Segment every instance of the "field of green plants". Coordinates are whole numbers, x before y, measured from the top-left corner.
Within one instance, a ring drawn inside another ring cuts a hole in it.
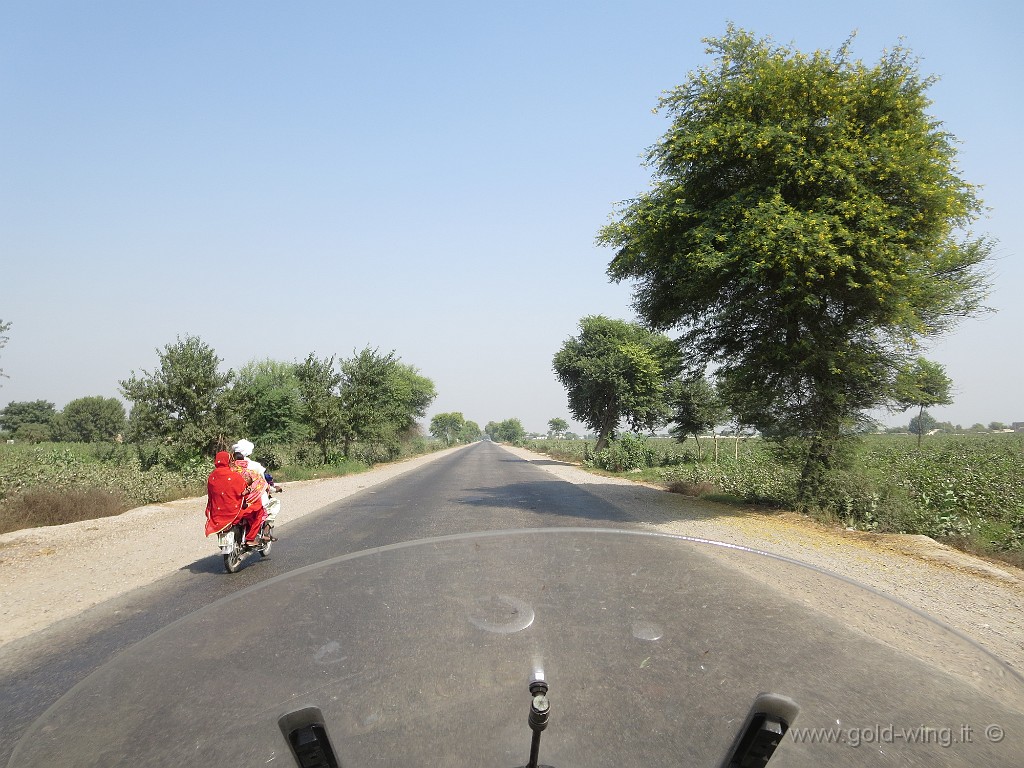
[[[923,534],[968,550],[1024,565],[1024,435],[1018,434],[928,436],[918,450],[915,437],[870,434],[856,444],[853,468],[834,477],[827,507],[807,511],[821,518],[861,530]],[[679,492],[736,502],[795,508],[797,470],[759,439],[719,439],[717,449],[711,439],[704,440],[702,460],[698,461],[693,439],[684,445],[670,439],[624,435],[605,450],[595,454],[593,440],[538,440],[529,446],[559,459],[576,461],[595,469],[632,476],[659,483]]]
[[[118,514],[137,506],[206,494],[206,477],[212,469],[212,462],[192,461],[175,471],[154,460],[142,446],[109,443],[0,444],[0,534],[29,527],[60,524]],[[367,465],[359,461],[339,459],[333,464],[312,466],[301,462],[302,450],[279,445],[273,449],[273,456],[262,457],[273,469],[276,481],[287,481],[348,474],[366,469]],[[407,445],[406,449],[415,453],[424,453],[441,446],[434,441],[420,439]]]

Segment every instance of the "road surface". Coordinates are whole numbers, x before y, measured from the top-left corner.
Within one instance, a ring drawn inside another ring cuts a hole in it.
[[[398,542],[463,532],[555,526],[639,527],[626,508],[598,498],[579,486],[559,480],[532,462],[485,441],[439,458],[414,471],[330,505],[283,528],[269,560],[251,559],[239,574],[225,575],[220,555],[215,550],[151,585],[103,603],[72,622],[67,620],[10,645],[8,656],[30,657],[29,664],[0,663],[0,766],[5,764],[20,734],[51,704],[115,654],[170,623],[230,593],[299,567],[351,552]]]

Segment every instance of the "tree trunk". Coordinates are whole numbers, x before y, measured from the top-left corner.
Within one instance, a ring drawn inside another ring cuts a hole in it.
[[[595,447],[595,452],[601,451],[607,446],[609,439],[618,423],[618,419],[615,417],[614,422],[610,416],[606,416],[599,431],[597,443]]]
[[[699,463],[702,459],[701,444],[699,439],[699,435],[695,432],[693,434],[695,441],[697,445],[697,460]]]
[[[813,507],[819,502],[827,476],[833,467],[836,446],[835,442],[836,438],[824,438],[819,433],[811,438],[806,458],[798,483],[798,500],[802,503]]]

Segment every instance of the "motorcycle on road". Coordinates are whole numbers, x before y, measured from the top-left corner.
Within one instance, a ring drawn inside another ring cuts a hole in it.
[[[275,538],[273,534],[274,526],[281,504],[279,499],[271,497],[266,507],[266,516],[254,544],[245,543],[249,528],[247,521],[239,520],[223,531],[217,534],[219,547],[223,556],[225,571],[229,573],[237,573],[245,559],[254,552],[258,552],[261,558],[269,557]]]

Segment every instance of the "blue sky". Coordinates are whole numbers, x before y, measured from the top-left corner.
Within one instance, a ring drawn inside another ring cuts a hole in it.
[[[955,423],[1022,420],[1024,297],[1021,117],[1020,6],[1015,2],[701,3],[636,0],[616,2],[193,2],[7,0],[0,10],[0,319],[13,323],[0,356],[0,401],[47,399],[60,407],[77,396],[117,396],[119,380],[157,365],[156,350],[186,335],[199,336],[234,369],[253,359],[302,360],[308,354],[348,356],[367,345],[395,353],[435,381],[439,394],[431,413],[456,410],[481,424],[515,416],[539,432],[551,417],[569,418],[564,391],[551,372],[550,359],[588,313],[633,319],[629,284],[609,284],[604,273],[612,254],[593,240],[618,203],[643,191],[651,178],[640,156],[667,128],[667,118],[651,113],[660,95],[710,60],[700,39],[722,34],[728,22],[807,50],[837,47],[856,29],[855,55],[871,62],[900,39],[921,58],[921,71],[942,78],[931,90],[932,112],[961,141],[959,163],[964,179],[980,185],[991,214],[977,228],[998,240],[990,316],[968,322],[925,354],[943,364],[954,382],[956,402],[931,413]]]

